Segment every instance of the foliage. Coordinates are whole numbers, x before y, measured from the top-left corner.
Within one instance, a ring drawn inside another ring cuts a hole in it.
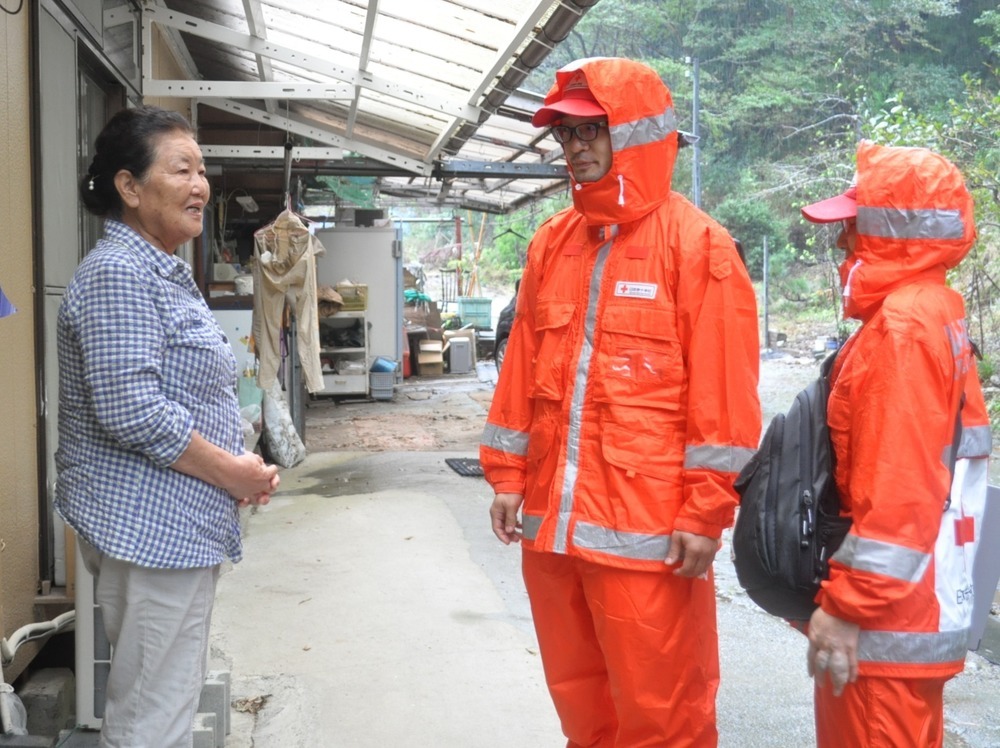
[[[953,161],[962,172],[975,200],[979,239],[977,247],[952,274],[952,283],[962,290],[967,299],[970,332],[988,356],[1000,355],[1000,262],[996,249],[1000,243],[1000,145],[995,137],[1000,128],[1000,94],[988,91],[979,80],[966,75],[964,95],[959,99],[950,101],[946,111],[935,117],[926,116],[904,104],[902,96],[891,102],[891,107],[867,114],[865,132],[879,142],[894,145],[919,145],[931,148]]]
[[[681,129],[691,128],[693,58],[699,59],[699,125],[703,206],[711,213],[740,193],[745,200],[763,200],[784,224],[784,235],[775,235],[775,246],[793,245],[809,254],[808,236],[798,217],[798,206],[843,188],[853,175],[854,147],[864,128],[861,111],[877,111],[901,91],[908,91],[909,105],[921,111],[940,110],[962,93],[962,73],[982,73],[994,90],[998,80],[987,64],[996,61],[1000,26],[994,4],[980,0],[960,3],[956,0],[798,0],[786,2],[748,3],[742,0],[681,0],[666,5],[658,0],[601,0],[585,14],[568,38],[529,76],[525,87],[546,92],[557,68],[581,56],[616,55],[642,59],[657,70],[672,90]],[[679,159],[674,189],[690,190],[688,159]],[[958,42],[971,38],[984,38],[992,47]],[[948,48],[948,58],[942,57],[938,47]]]
[[[994,55],[1000,55],[1000,10],[986,10],[980,17],[976,19],[974,23],[984,29],[985,36],[981,37],[980,42],[985,47]]]
[[[310,192],[317,191],[330,196],[334,204],[354,206],[364,208],[373,208],[377,203],[375,196],[375,180],[370,177],[326,176],[316,176],[312,181]],[[313,196],[311,202],[322,202],[322,200]]]
[[[989,383],[996,374],[996,368],[993,356],[984,355],[983,358],[978,361],[977,365],[978,375],[981,381]]]
[[[863,137],[887,144],[924,145],[942,153],[959,165],[976,199],[980,243],[951,279],[969,299],[971,331],[994,359],[1000,355],[1000,262],[993,260],[1000,238],[1000,98],[1000,13],[994,0],[799,0],[756,2],[742,0],[601,0],[589,9],[567,37],[525,81],[524,87],[541,93],[549,90],[556,69],[577,58],[606,55],[638,58],[653,67],[671,88],[680,129],[692,129],[694,59],[698,60],[701,205],[745,245],[753,278],[761,278],[762,240],[768,236],[772,302],[836,322],[839,253],[831,253],[836,232],[803,222],[800,206],[843,191],[854,177],[856,143]],[[531,236],[542,220],[570,202],[567,193],[558,198],[487,222],[479,269],[481,275],[505,281],[518,275]],[[684,151],[676,164],[673,189],[690,194],[692,151]],[[446,225],[436,233],[425,227],[426,244],[438,248],[454,244],[454,228]]]
[[[479,283],[511,290],[526,262],[528,243],[541,222],[571,203],[568,193],[553,196],[502,216],[473,213],[447,213],[417,208],[394,208],[393,219],[402,226],[405,263],[418,263],[428,270],[461,270],[466,280],[474,276]]]
[[[776,262],[780,263],[788,261],[776,256],[775,238],[784,236],[786,232],[780,219],[774,214],[769,205],[753,197],[738,194],[728,198],[719,204],[712,213],[713,217],[728,229],[730,234],[741,242],[747,261],[748,270],[753,278],[762,278],[763,258],[763,245],[765,240],[769,241],[771,265],[773,269]]]

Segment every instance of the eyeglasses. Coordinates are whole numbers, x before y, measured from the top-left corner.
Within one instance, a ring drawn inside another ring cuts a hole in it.
[[[565,144],[569,142],[573,136],[583,142],[591,142],[597,138],[600,128],[609,126],[604,122],[595,122],[593,123],[583,123],[575,127],[571,127],[563,125],[558,125],[551,128],[551,132],[555,140],[560,144]]]

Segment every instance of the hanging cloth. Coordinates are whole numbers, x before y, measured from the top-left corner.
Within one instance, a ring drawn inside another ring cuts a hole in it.
[[[295,311],[297,322],[297,341],[299,357],[307,390],[311,393],[322,391],[324,387],[320,358],[320,346],[317,304],[316,257],[326,252],[322,243],[311,234],[302,219],[287,208],[270,224],[255,232],[255,260],[253,268],[254,296],[252,329],[259,363],[257,385],[266,392],[274,382],[280,362],[280,337],[286,298]]]

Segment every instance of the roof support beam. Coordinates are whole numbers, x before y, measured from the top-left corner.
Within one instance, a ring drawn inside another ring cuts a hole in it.
[[[309,72],[334,78],[349,84],[407,102],[413,105],[445,114],[463,121],[478,122],[482,112],[475,106],[449,101],[412,90],[412,88],[365,72],[342,67],[312,55],[245,34],[195,17],[150,5],[143,14],[143,26],[156,23],[220,43],[227,44],[255,55],[259,55],[299,67]],[[148,75],[144,74],[144,83],[153,81],[151,67]]]
[[[536,163],[490,162],[449,160],[436,165],[434,171],[434,175],[440,178],[488,178],[515,177],[521,179],[544,179],[563,178],[567,176],[565,168],[561,165]]]
[[[409,180],[417,178],[413,173],[372,159],[360,159],[356,156],[339,160],[308,160],[304,157],[298,161],[293,148],[291,170],[293,175],[334,176],[342,176],[376,178],[397,178]],[[235,154],[228,158],[224,152],[226,146],[209,146],[207,151],[203,148],[209,167],[222,166],[227,171],[250,171],[256,174],[282,174],[284,170],[283,157],[263,158],[254,153],[249,159],[237,158]],[[321,149],[306,148],[304,152],[314,154]],[[222,155],[218,154],[219,148],[224,150]],[[431,178],[420,178],[426,181]],[[265,153],[265,157],[271,154]]]
[[[550,167],[563,156],[561,148],[555,148],[542,154],[539,166]],[[516,178],[512,177],[495,181],[492,185],[488,185],[485,190],[488,193],[498,189],[502,189],[515,182]],[[545,136],[545,132],[541,132],[531,140],[530,144],[532,151],[537,152],[542,150],[539,145]],[[562,172],[562,176],[567,176],[565,166],[559,164],[558,169]]]
[[[366,18],[365,27],[358,67],[360,72],[367,73],[371,46],[379,11],[380,0],[369,0]],[[356,85],[354,96],[346,121],[346,132],[349,137],[353,136],[357,116],[359,101],[362,91],[362,86]]]
[[[179,31],[175,28],[163,28],[163,38],[166,46],[184,74],[192,80],[200,79],[201,75],[182,38]],[[142,54],[142,75],[144,83],[152,78],[153,49],[152,38],[152,30],[145,20],[146,15],[154,12],[167,10],[163,0],[153,0],[153,4],[143,7],[143,18],[141,34],[143,49],[148,51]],[[105,20],[115,11],[109,11],[105,13]],[[121,8],[116,12],[127,13],[127,9]]]
[[[243,0],[244,11],[250,35],[263,40],[267,39],[266,24],[263,18],[262,10],[259,0]],[[266,82],[273,80],[273,73],[270,59],[259,54],[255,56],[260,80]],[[275,113],[277,109],[277,103],[269,98],[265,103],[265,107],[270,113]]]
[[[365,143],[350,139],[326,129],[302,121],[290,115],[274,115],[261,109],[227,99],[201,98],[194,103],[213,107],[299,136],[342,149],[347,150],[397,166],[409,172],[425,176],[430,175],[432,165]]]
[[[240,159],[251,160],[255,159],[278,160],[284,160],[286,150],[284,146],[232,146],[199,144],[204,157],[208,159]],[[297,161],[302,159],[328,161],[343,161],[345,152],[340,148],[333,148],[298,146],[293,146],[291,150],[291,160]]]
[[[502,203],[492,203],[475,199],[465,194],[447,196],[439,205],[446,205],[465,210],[472,210],[492,214],[501,215],[507,213],[510,205]],[[425,192],[417,188],[394,185],[381,185],[379,189],[380,197],[392,197],[411,202],[416,201],[426,201],[428,196]]]
[[[507,162],[451,161],[434,165],[428,176],[438,180],[473,179],[483,180],[509,177],[501,184],[506,184],[515,179],[549,179],[567,176],[563,167],[536,164],[514,164]],[[354,174],[360,176],[379,176],[414,177],[413,172],[398,166],[391,166],[379,160],[361,162],[355,157],[346,155],[341,148],[327,148],[315,146],[293,146],[291,150],[291,161],[316,161],[312,168],[324,174]],[[199,145],[206,160],[242,161],[249,164],[256,160],[269,161],[280,161],[284,159],[286,149],[282,146],[236,146],[203,144]],[[496,190],[485,183],[480,186],[487,192]],[[451,189],[450,184],[444,193]]]
[[[250,81],[161,80],[148,80],[144,82],[144,95],[157,97],[255,99],[275,100],[280,99],[305,100],[350,100],[353,96],[353,88],[346,85],[325,85],[312,83],[260,82]]]
[[[509,39],[507,47],[499,51],[493,64],[485,72],[477,88],[472,91],[468,101],[470,105],[477,106],[484,93],[491,88],[500,72],[506,66],[527,37],[534,33],[536,24],[552,5],[551,0],[537,0],[537,4],[534,10],[523,18],[515,33]],[[428,151],[427,160],[433,161],[439,157],[443,148],[464,123],[456,118],[438,136]]]

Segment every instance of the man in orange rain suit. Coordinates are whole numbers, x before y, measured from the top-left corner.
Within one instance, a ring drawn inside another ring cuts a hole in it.
[[[728,232],[669,187],[679,141],[670,92],[650,67],[623,59],[592,59],[561,69],[533,124],[550,127],[568,162],[574,205],[544,222],[531,241],[506,356],[481,444],[480,460],[496,495],[490,511],[494,531],[502,542],[523,541],[522,566],[547,682],[570,747],[716,746],[715,699],[719,678],[714,586],[711,567],[723,529],[731,524],[737,500],[731,482],[757,446],[760,430],[757,314],[753,289]]]
[[[886,147],[862,141],[858,149],[856,185],[845,194],[801,209],[806,218],[817,223],[844,221],[837,245],[847,253],[841,268],[845,316],[860,319],[863,326],[848,341],[836,361],[827,411],[843,512],[853,518],[852,530],[831,560],[831,573],[817,597],[820,605],[809,623],[808,667],[815,680],[815,707],[818,744],[821,748],[930,747],[943,745],[943,685],[964,667],[973,602],[971,572],[985,500],[991,433],[966,327],[962,296],[946,286],[946,272],[966,256],[976,237],[972,199],[956,166],[927,149]],[[955,429],[959,412],[963,428]]]

